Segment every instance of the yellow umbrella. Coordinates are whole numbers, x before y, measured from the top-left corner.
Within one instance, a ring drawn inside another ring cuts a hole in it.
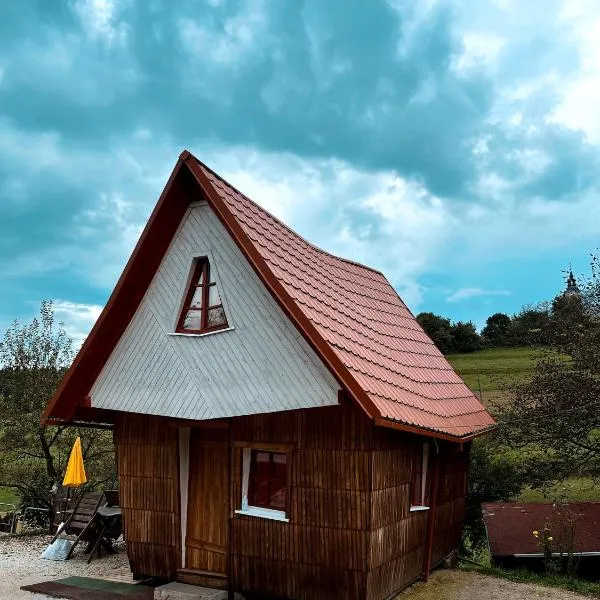
[[[70,455],[69,460],[67,465],[63,482],[63,487],[77,487],[87,482],[83,460],[80,437],[77,437]]]

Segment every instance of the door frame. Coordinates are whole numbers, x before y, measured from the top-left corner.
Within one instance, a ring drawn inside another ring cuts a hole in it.
[[[179,484],[178,488],[179,494],[180,528],[179,535],[180,541],[178,570],[184,572],[187,568],[187,554],[186,541],[188,525],[189,490],[190,468],[190,445],[192,429],[230,429],[230,422],[223,420],[213,421],[197,422],[189,426],[178,426]],[[225,525],[226,529],[226,558],[225,577],[228,585],[231,577],[231,566],[230,562],[231,556],[231,468],[231,439],[228,434],[227,447],[227,466],[228,470],[227,489],[227,517]]]
[[[180,560],[179,569],[186,569],[186,546],[187,526],[188,504],[189,478],[189,451],[191,432],[191,427],[180,427],[178,430],[179,456],[179,489],[180,511]]]

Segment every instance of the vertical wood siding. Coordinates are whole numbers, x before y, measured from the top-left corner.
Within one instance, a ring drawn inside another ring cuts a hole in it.
[[[337,598],[352,599],[365,598],[369,528],[370,449],[372,425],[357,409],[341,407],[320,409],[234,419],[232,434],[235,441],[249,441],[292,445],[289,523],[237,515],[233,520],[233,580],[235,588],[267,596],[312,600]],[[239,508],[241,500],[241,448],[233,447],[232,509]]]
[[[415,444],[422,443],[417,437],[381,428],[374,428],[375,437],[372,455],[372,496],[371,503],[372,525],[369,542],[369,569],[366,598],[380,600],[387,597],[421,575],[426,534],[427,511],[410,513],[411,455]]]
[[[232,418],[231,428],[215,431],[219,436],[228,435],[231,464],[229,523],[232,552],[229,577],[235,589],[264,598],[287,598],[295,600],[364,599],[385,600],[422,575],[428,512],[409,512],[410,457],[413,446],[422,444],[423,438],[374,426],[358,409],[346,404],[339,406]],[[166,419],[137,415],[120,415],[115,432],[127,542],[132,568],[137,573],[172,578],[180,564],[180,538],[178,493],[177,430],[168,426]],[[241,505],[242,457],[244,443],[278,445],[290,448],[289,523],[236,514]],[[457,547],[463,518],[469,450],[440,442],[440,471],[433,551],[433,564]],[[204,438],[212,431],[202,428]]]
[[[420,447],[425,438],[404,434],[381,428],[375,428],[372,457],[371,529],[369,543],[369,568],[366,597],[371,600],[383,600],[421,576],[426,542],[427,523],[429,511],[410,512],[411,455],[415,446]],[[439,442],[440,477],[438,491],[438,506],[436,510],[432,564],[436,563],[458,546],[464,515],[464,500],[468,467],[468,448],[460,453],[456,445]]]
[[[337,404],[338,385],[333,377],[276,304],[208,205],[200,205],[189,209],[138,310],[91,390],[91,402],[94,407],[199,420]],[[211,261],[231,329],[200,337],[173,335],[194,257],[207,255]]]
[[[470,461],[470,444],[465,445],[461,451],[457,445],[447,444],[443,446],[443,459],[441,463],[439,484],[438,505],[434,530],[434,539],[432,557],[433,565],[458,547],[461,537],[463,524],[465,516],[465,502],[468,486],[468,476]]]
[[[120,489],[120,501],[123,515],[124,531],[131,568],[135,574],[168,578],[174,576],[178,565],[179,533],[177,430],[168,426],[166,419],[130,414],[119,414],[115,426],[115,440]]]

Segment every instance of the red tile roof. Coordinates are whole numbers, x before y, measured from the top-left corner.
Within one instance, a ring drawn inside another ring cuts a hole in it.
[[[45,422],[110,419],[110,415],[85,407],[85,398],[135,312],[191,200],[204,196],[267,288],[304,337],[313,347],[349,394],[377,424],[459,441],[468,439],[493,427],[495,422],[427,336],[385,277],[379,272],[351,261],[335,257],[312,245],[237,190],[187,152],[183,152],[109,300],[44,414]]]
[[[505,557],[517,554],[537,554],[541,553],[538,541],[533,535],[533,531],[542,531],[548,518],[551,514],[553,505],[548,503],[541,504],[525,503],[509,503],[505,504],[487,503],[482,505],[484,521],[487,528],[491,554],[496,557]],[[571,503],[568,508],[581,516],[575,528],[575,552],[600,552],[600,503]]]
[[[383,274],[368,267],[331,255],[308,242],[191,156],[190,161],[200,170],[237,220],[272,272],[338,357],[375,406],[381,419],[398,422],[460,438],[491,428],[495,423],[479,400],[469,389],[429,338]]]

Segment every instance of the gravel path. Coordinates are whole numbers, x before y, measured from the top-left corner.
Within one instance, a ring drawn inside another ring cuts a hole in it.
[[[87,555],[83,555],[83,545],[77,549],[70,561],[52,561],[40,559],[40,554],[51,538],[47,536],[34,536],[32,537],[0,537],[0,599],[21,600],[48,600],[47,596],[21,591],[21,586],[73,575],[94,577],[118,575],[129,569],[123,543],[117,543],[118,554],[93,560],[91,564],[87,565]],[[517,583],[464,571],[436,570],[427,584],[416,584],[397,596],[397,600],[589,600],[588,597],[555,588],[548,588],[530,584]]]
[[[493,577],[462,571],[436,570],[426,584],[416,584],[397,596],[397,600],[532,600],[536,599],[553,600],[589,600],[589,597],[564,590],[539,586],[533,584],[517,583]]]
[[[50,597],[20,590],[21,586],[74,575],[95,577],[119,574],[129,566],[123,543],[119,542],[114,547],[120,551],[115,555],[107,556],[103,554],[102,558],[92,560],[91,565],[87,564],[88,555],[83,554],[84,544],[78,545],[71,559],[67,561],[53,561],[41,559],[40,554],[47,546],[51,538],[47,536],[15,537],[1,536],[0,541],[0,600],[45,600]]]

